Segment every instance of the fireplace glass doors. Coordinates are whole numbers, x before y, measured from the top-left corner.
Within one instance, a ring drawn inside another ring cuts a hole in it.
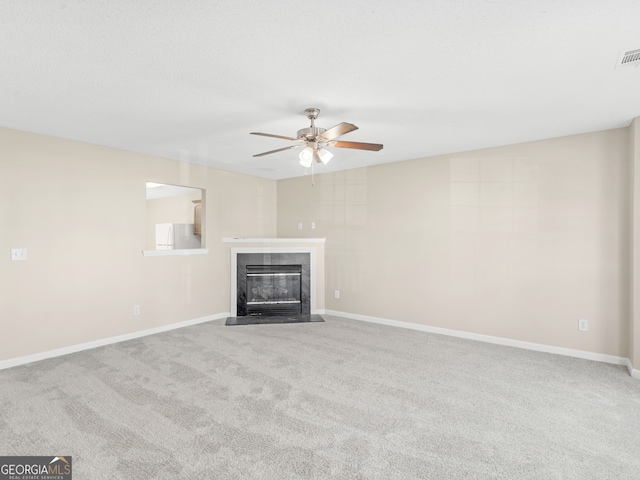
[[[294,315],[302,313],[301,290],[302,265],[246,265],[246,315]]]
[[[245,316],[294,316],[311,314],[311,254],[307,252],[283,251],[281,252],[238,252],[232,265],[236,284],[236,292],[231,291],[236,303],[236,311],[231,313],[238,317]]]

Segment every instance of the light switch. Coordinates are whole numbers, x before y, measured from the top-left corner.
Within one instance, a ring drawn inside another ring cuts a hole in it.
[[[11,260],[14,261],[23,261],[27,260],[27,249],[25,248],[15,248],[11,249]]]

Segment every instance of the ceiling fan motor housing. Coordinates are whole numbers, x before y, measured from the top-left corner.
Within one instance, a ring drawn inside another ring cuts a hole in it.
[[[305,128],[298,130],[297,134],[297,138],[301,140],[311,141],[315,141],[316,137],[327,130],[324,128],[312,126],[312,127]]]

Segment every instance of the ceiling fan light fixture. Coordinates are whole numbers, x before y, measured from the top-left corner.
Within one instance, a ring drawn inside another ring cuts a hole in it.
[[[299,155],[300,162],[299,162],[303,167],[308,168],[311,166],[313,159],[313,155],[314,151],[311,147],[307,147],[302,150]]]
[[[321,162],[325,165],[330,161],[333,156],[333,154],[329,151],[325,149],[318,149],[317,154]]]

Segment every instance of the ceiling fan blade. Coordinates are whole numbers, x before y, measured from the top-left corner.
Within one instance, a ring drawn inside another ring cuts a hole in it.
[[[383,148],[383,144],[378,144],[357,142],[341,141],[333,141],[328,143],[329,146],[341,148],[361,149],[362,150],[378,151]]]
[[[278,135],[265,133],[255,132],[250,132],[250,134],[264,136],[282,139],[294,141],[298,141],[298,139],[296,138],[285,136]]]
[[[259,157],[287,150],[301,147],[304,145],[293,145],[287,147],[281,148],[274,150],[269,151],[258,154],[253,155],[253,157]]]
[[[352,124],[343,122],[327,130],[321,134],[317,137],[319,142],[326,142],[350,132],[358,129],[358,127]]]

